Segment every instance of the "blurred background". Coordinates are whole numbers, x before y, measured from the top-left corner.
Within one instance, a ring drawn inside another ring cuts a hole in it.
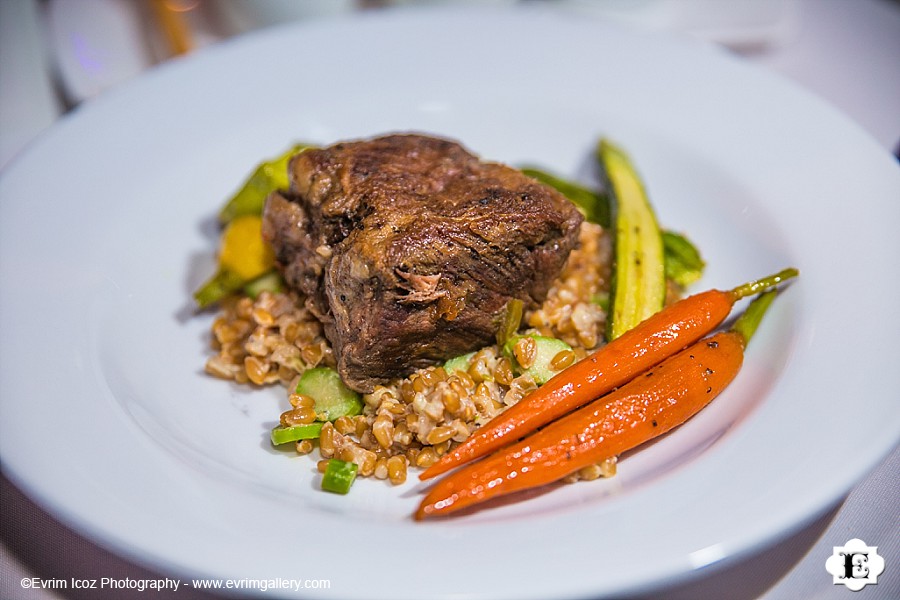
[[[302,20],[332,19],[360,11],[427,10],[429,5],[454,3],[450,0],[0,0],[0,171],[44,131],[65,114],[166,61],[179,60],[236,37]],[[869,133],[888,152],[897,153],[900,142],[900,8],[898,0],[482,0],[455,0],[459,5],[540,5],[638,29],[688,36],[716,45],[787,78],[831,103]],[[666,591],[666,598],[847,598],[849,592],[841,586],[821,592],[824,559],[850,536],[878,545],[894,571],[900,563],[900,530],[896,506],[900,505],[900,453],[896,452],[836,507],[774,549],[768,548],[724,571]],[[16,583],[1,590],[17,589],[22,577],[86,578],[109,576],[152,577],[140,566],[107,552],[55,521],[2,477],[2,546],[0,550],[0,580]],[[900,598],[900,577],[864,590],[861,598]],[[88,592],[31,590],[28,599],[92,598]],[[206,597],[182,591],[177,598]]]
[[[852,117],[887,149],[896,150],[900,132],[900,7],[898,0],[287,0],[1,0],[0,5],[0,168],[61,114],[160,63],[265,28],[301,20],[338,18],[351,12],[422,9],[435,4],[491,5],[495,6],[542,5],[631,27],[692,36],[721,46],[788,77],[828,100]]]

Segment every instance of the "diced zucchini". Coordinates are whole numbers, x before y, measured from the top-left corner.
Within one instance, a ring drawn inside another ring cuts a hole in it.
[[[305,425],[299,425],[286,427],[282,426],[275,427],[271,433],[271,440],[273,445],[277,445],[307,439],[318,439],[324,423],[318,422]]]
[[[530,374],[538,385],[544,384],[561,370],[552,368],[551,363],[558,353],[567,350],[571,351],[571,347],[565,342],[556,338],[534,335],[527,336],[516,336],[509,339],[503,347],[503,354],[511,361],[514,372],[518,374]],[[531,366],[527,368],[523,368],[516,359],[514,349],[518,341],[524,337],[528,337],[535,341],[536,347],[535,358]]]
[[[344,494],[348,493],[357,475],[358,469],[358,465],[352,462],[348,462],[336,459],[330,459],[324,472],[321,484],[322,489],[333,493]]]
[[[333,421],[342,416],[355,416],[362,412],[363,404],[360,394],[345,385],[335,369],[324,367],[318,367],[304,371],[296,387],[296,393],[311,397],[315,402],[314,410],[319,421]]]
[[[449,375],[456,371],[467,371],[471,365],[475,352],[472,352],[449,359],[444,365],[444,370]]]
[[[602,308],[604,312],[608,312],[609,308],[610,297],[608,292],[597,292],[591,296],[590,301],[594,304]]]
[[[598,150],[598,157],[608,180],[612,200],[613,222],[615,228],[614,249],[614,266],[610,307],[608,317],[607,339],[613,340],[663,308],[666,292],[665,268],[662,237],[652,208],[640,178],[625,153],[609,141],[601,140]]]
[[[273,270],[255,279],[244,286],[243,291],[249,296],[255,300],[263,291],[268,291],[274,293],[282,291],[284,287],[282,278],[278,272]]]

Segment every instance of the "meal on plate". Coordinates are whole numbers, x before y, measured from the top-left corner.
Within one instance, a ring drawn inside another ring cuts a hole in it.
[[[618,455],[682,423],[723,389],[739,369],[744,347],[771,299],[770,288],[797,274],[793,268],[725,292],[713,290],[683,298],[685,288],[700,277],[704,264],[695,247],[682,235],[660,230],[638,174],[623,151],[606,140],[598,145],[597,158],[605,183],[603,191],[582,186],[535,168],[521,169],[482,160],[454,141],[418,134],[395,134],[319,147],[299,145],[260,166],[220,212],[223,228],[217,273],[194,294],[200,307],[217,306],[220,312],[211,327],[215,354],[206,362],[206,372],[244,385],[285,385],[288,401],[271,436],[274,445],[291,444],[299,454],[319,453],[322,489],[345,494],[358,475],[404,483],[411,465],[426,479],[457,469],[431,488],[416,517],[446,514],[499,495],[548,483],[613,476]],[[759,295],[730,331],[712,334],[740,297]]]

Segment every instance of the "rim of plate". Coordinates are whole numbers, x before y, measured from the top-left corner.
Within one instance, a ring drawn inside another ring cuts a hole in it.
[[[291,561],[267,539],[285,517],[284,503],[195,470],[159,444],[142,424],[122,410],[121,395],[145,393],[111,381],[97,354],[104,341],[94,325],[106,323],[103,311],[116,302],[142,302],[123,292],[104,267],[123,233],[98,234],[99,248],[89,244],[58,255],[23,233],[40,226],[48,238],[77,243],[67,220],[25,209],[30,192],[44,200],[49,192],[35,189],[30,180],[49,163],[72,175],[91,168],[93,155],[125,169],[129,152],[99,145],[137,128],[131,118],[158,118],[161,131],[175,124],[211,132],[236,101],[224,96],[187,120],[178,109],[193,110],[246,80],[254,72],[243,62],[300,46],[349,59],[354,53],[329,44],[354,39],[386,53],[422,79],[415,83],[434,93],[447,83],[426,77],[431,64],[475,66],[478,51],[495,51],[498,60],[529,60],[465,73],[466,86],[487,86],[504,73],[512,90],[530,89],[520,78],[544,74],[543,85],[558,85],[577,74],[591,81],[585,52],[625,48],[632,54],[621,60],[637,72],[619,74],[625,88],[661,65],[671,68],[649,86],[656,93],[671,85],[671,96],[641,98],[630,110],[688,115],[695,108],[678,104],[719,93],[723,103],[741,102],[737,116],[748,120],[686,138],[683,124],[648,114],[646,128],[662,140],[677,140],[715,167],[735,171],[737,180],[769,198],[766,208],[797,196],[855,191],[863,201],[866,231],[848,224],[854,258],[883,253],[898,209],[879,204],[900,189],[900,173],[887,154],[836,110],[783,80],[705,45],[669,36],[643,34],[549,10],[455,8],[399,10],[283,26],[247,35],[156,69],[66,116],[4,170],[0,179],[0,326],[0,393],[2,467],[31,497],[77,530],[137,562],[186,576],[254,577],[238,557],[215,554],[214,549],[240,544],[272,563],[256,571],[280,578]],[[469,597],[567,598],[642,590],[688,577],[707,566],[724,564],[781,537],[829,508],[892,449],[900,436],[900,414],[888,397],[900,384],[887,334],[900,325],[900,316],[887,310],[898,280],[872,263],[859,263],[853,272],[842,272],[838,303],[854,299],[866,305],[852,314],[852,328],[835,327],[832,319],[842,311],[820,297],[833,283],[821,264],[801,265],[801,284],[789,289],[779,324],[796,317],[788,354],[789,366],[750,415],[679,472],[697,487],[688,493],[673,475],[596,506],[589,502],[532,517],[494,518],[490,515],[418,525],[390,521],[365,523],[366,540],[390,540],[387,548],[419,568],[399,590],[377,576],[392,562],[377,552],[353,563],[357,575],[350,584],[339,565],[302,555],[318,572],[302,575],[342,581],[340,590],[310,591],[309,597]],[[762,482],[766,469],[745,459],[748,447],[758,449],[760,460],[779,468],[770,480],[789,487],[791,478],[804,483],[803,494],[790,498],[780,489],[759,489],[759,510],[744,500],[748,488],[718,489],[710,482],[737,463]],[[597,524],[604,518],[645,516],[654,525],[676,508],[694,520],[702,513],[717,525],[733,519],[726,533],[667,530],[664,539],[621,523]],[[842,151],[821,150],[792,165],[732,141],[736,134],[759,137],[759,111],[766,112],[765,132],[786,124],[791,130],[778,148],[809,153],[825,142],[840,142]],[[839,425],[804,395],[810,381],[824,381],[833,395],[855,390],[864,413]],[[54,373],[42,378],[28,368],[47,348],[19,315],[38,308],[43,328],[67,332],[69,347],[55,350]],[[67,396],[87,403],[61,406],[66,443],[36,438],[63,387]],[[270,131],[255,138],[247,127],[266,126],[263,119],[237,126],[249,143],[229,162],[244,165],[267,152],[262,145],[278,135]],[[860,372],[838,373],[848,356],[830,356],[825,348],[858,348],[870,366],[884,373],[880,383]],[[822,242],[812,226],[786,235],[778,256],[809,256],[809,244]],[[316,534],[352,535],[360,522],[325,513],[314,515]],[[362,81],[344,91],[367,89],[370,101],[398,101],[402,94],[376,87],[379,72],[354,72]],[[468,580],[435,587],[446,571],[426,554],[430,547],[458,562]],[[790,455],[792,464],[779,465],[777,453],[793,435],[814,442],[815,456]],[[644,553],[608,573],[594,561],[642,548]],[[27,282],[31,293],[52,295],[58,301],[24,298],[13,283],[25,273],[40,274]],[[173,148],[171,140],[141,141],[134,157]],[[828,246],[816,251],[842,268],[855,263]],[[552,546],[533,550],[536,540],[572,542],[576,557]],[[55,152],[74,139],[83,139],[79,153],[56,159]],[[583,100],[553,96],[563,110],[586,110]],[[297,128],[326,137],[333,130],[309,120]],[[475,40],[473,49],[439,46],[454,37]],[[771,191],[752,179],[753,169],[780,185]],[[176,159],[167,158],[174,181],[187,179]],[[87,208],[123,215],[124,209],[85,201]],[[311,112],[328,110],[324,100],[303,98]],[[828,432],[828,437],[798,430],[798,421]],[[433,43],[427,54],[405,53],[404,41],[414,48]],[[329,552],[339,552],[338,540],[316,539]],[[211,134],[210,147],[221,148],[228,136]],[[721,116],[696,114],[697,122],[718,123]],[[210,89],[174,93],[198,81]],[[729,516],[713,514],[718,501],[729,507]],[[818,214],[809,222],[838,230]],[[820,170],[847,161],[847,172]],[[144,97],[162,103],[149,108],[136,103]],[[876,294],[851,291],[867,282]],[[559,51],[566,53],[568,67],[560,72]],[[607,115],[625,110],[612,99]],[[527,110],[540,105],[540,98],[522,102]],[[596,81],[578,92],[596,95]],[[217,204],[191,209],[212,214]],[[73,190],[89,190],[84,182],[73,181]],[[359,56],[361,65],[377,64],[371,57]],[[223,497],[221,506],[208,502],[210,495]],[[245,101],[253,96],[235,90],[234,97]],[[609,57],[595,58],[609,72]],[[456,101],[465,96],[454,89],[447,93]],[[587,492],[566,492],[581,502]],[[487,87],[503,101],[506,91]],[[784,204],[793,219],[799,209]],[[548,567],[566,579],[547,576]],[[307,65],[317,75],[325,67]]]

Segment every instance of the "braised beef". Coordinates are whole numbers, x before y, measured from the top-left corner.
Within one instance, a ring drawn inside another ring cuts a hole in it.
[[[409,134],[336,144],[328,148],[305,150],[290,162],[291,189],[271,196],[265,206],[263,234],[272,246],[286,282],[306,295],[308,306],[321,321],[334,350],[340,374],[348,386],[362,392],[372,391],[375,385],[489,344],[493,340],[505,305],[512,298],[521,298],[528,307],[541,303],[576,243],[582,216],[564,196],[503,164],[483,162],[454,141]]]

